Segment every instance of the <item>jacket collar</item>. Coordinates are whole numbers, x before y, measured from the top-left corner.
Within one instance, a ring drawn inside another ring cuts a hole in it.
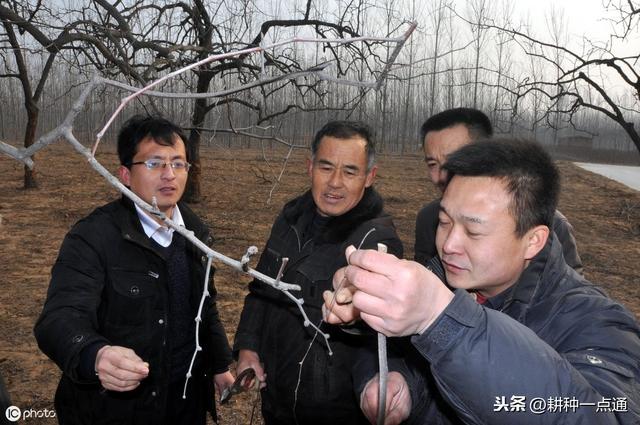
[[[530,306],[534,304],[546,293],[554,288],[560,278],[566,274],[568,267],[562,255],[562,247],[555,234],[551,232],[546,244],[542,250],[534,257],[513,286],[499,294],[488,299],[487,305],[497,310],[504,311],[509,310],[509,315],[522,322]]]
[[[122,196],[119,201],[121,208],[116,209],[115,219],[121,230],[123,238],[133,241],[150,249],[153,249],[150,243],[150,239],[145,234],[136,211],[134,202],[125,196]],[[208,240],[208,229],[204,224],[186,204],[179,202],[178,205],[183,218],[185,227],[193,231],[196,237],[208,245],[212,242]]]
[[[327,231],[322,234],[320,242],[337,243],[344,242],[351,233],[361,224],[365,221],[372,219],[380,215],[383,209],[383,200],[373,187],[369,187],[365,189],[363,197],[355,207],[346,213],[340,216],[330,218],[326,226]],[[299,230],[304,230],[304,227],[310,223],[317,209],[310,190],[303,194],[303,195],[288,202],[283,209],[283,216],[288,224],[295,227]]]

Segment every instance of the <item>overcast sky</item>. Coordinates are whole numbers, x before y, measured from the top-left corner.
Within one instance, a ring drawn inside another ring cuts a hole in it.
[[[590,39],[596,39],[600,41],[608,41],[612,30],[612,22],[608,20],[616,17],[615,13],[611,12],[607,13],[602,0],[515,0],[516,16],[523,16],[530,15],[532,21],[538,25],[537,31],[542,31],[537,34],[544,34],[546,30],[545,18],[553,7],[564,12],[564,18],[568,34],[572,34],[572,42],[576,45],[582,45],[582,37],[586,36]],[[614,48],[621,52],[638,54],[638,48],[640,41],[638,31],[635,31],[635,37],[624,43],[618,43]]]

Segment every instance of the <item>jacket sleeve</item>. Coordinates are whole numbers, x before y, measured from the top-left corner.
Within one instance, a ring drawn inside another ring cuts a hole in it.
[[[637,325],[621,310],[618,319],[608,311],[609,319],[582,317],[567,332],[566,338],[572,340],[570,351],[558,352],[538,337],[533,331],[505,314],[477,305],[465,291],[457,289],[454,299],[434,323],[423,334],[412,336],[412,343],[428,362],[439,391],[460,418],[471,424],[549,424],[553,423],[610,424],[631,424],[640,421],[639,404],[640,393],[638,363],[640,344]],[[597,411],[598,403],[621,399],[628,405],[628,412]],[[535,399],[547,408],[540,414],[533,413]],[[568,400],[569,407],[551,408],[558,400]],[[584,315],[597,316],[598,311],[588,311]],[[585,321],[596,324],[585,326]]]
[[[208,330],[212,343],[211,352],[212,356],[211,361],[212,368],[214,374],[224,373],[229,370],[229,367],[232,362],[231,351],[226,333],[220,319],[216,301],[217,295],[217,291],[214,284],[213,276],[215,269],[211,267],[209,283],[209,291],[210,295],[207,299],[210,304],[208,310]]]
[[[266,314],[271,305],[263,296],[266,284],[256,279],[249,284],[249,292],[246,296],[235,336],[233,348],[233,355],[237,360],[239,350],[246,349],[260,353],[261,332],[264,327]],[[261,254],[256,270],[271,277],[275,277],[280,260],[280,256],[270,248],[271,235],[270,238]],[[272,234],[277,228],[280,218],[280,216],[276,221],[272,230]]]
[[[63,241],[58,257],[52,269],[52,276],[44,307],[34,329],[36,339],[41,350],[57,364],[63,372],[73,380],[81,382],[82,380],[78,373],[78,367],[80,363],[80,354],[86,346],[110,343],[98,333],[97,311],[104,285],[105,273],[96,243],[81,235],[96,235],[86,222],[79,222],[68,234]]]
[[[577,244],[574,235],[573,227],[562,213],[556,210],[554,217],[553,230],[561,244],[564,258],[567,264],[576,271],[581,274],[583,273],[583,266],[581,258],[578,252]]]
[[[260,353],[260,331],[264,324],[264,318],[268,307],[267,303],[253,292],[252,288],[262,283],[255,280],[250,283],[250,291],[245,298],[244,304],[235,336],[233,351],[234,358],[238,358],[239,351],[245,349]]]
[[[439,201],[435,200],[425,206],[419,211],[416,219],[415,232],[414,259],[417,262],[424,265],[433,257],[437,255],[435,239],[438,221],[439,207]]]

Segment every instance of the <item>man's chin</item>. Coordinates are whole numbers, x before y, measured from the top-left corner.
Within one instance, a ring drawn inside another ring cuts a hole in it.
[[[177,202],[168,202],[164,201],[166,202],[159,202],[158,204],[158,208],[161,212],[166,213],[173,209],[177,204]]]
[[[335,217],[340,216],[344,214],[349,211],[345,211],[341,208],[335,205],[333,205],[327,206],[325,205],[321,208],[317,208],[318,212],[321,216],[328,217]]]
[[[445,273],[445,274],[447,278],[447,284],[453,288],[455,289],[459,289],[472,290],[475,286],[471,283],[459,278],[458,276],[451,276],[451,273]]]

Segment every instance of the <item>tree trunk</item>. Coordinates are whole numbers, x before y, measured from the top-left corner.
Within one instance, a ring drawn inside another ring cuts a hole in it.
[[[192,118],[192,125],[194,128],[190,132],[186,147],[187,155],[191,164],[185,190],[183,197],[183,201],[190,203],[198,203],[201,198],[200,178],[201,174],[201,167],[199,155],[199,149],[201,137],[201,132],[195,128],[200,127],[205,117],[203,102],[204,104],[204,99],[197,99],[195,102],[194,112]]]
[[[207,112],[207,108],[206,99],[196,99],[194,103],[194,110],[192,116],[192,129],[190,132],[186,147],[187,153],[191,165],[184,195],[183,200],[189,203],[198,203],[201,199],[201,184],[200,180],[201,174],[201,167],[199,153],[201,134],[197,129],[204,126],[204,122]],[[208,91],[211,78],[207,73],[199,74],[197,88],[197,93],[205,93]]]
[[[34,144],[35,140],[39,111],[38,106],[30,100],[26,101],[27,111],[27,122],[24,139],[24,147],[27,148]],[[24,170],[24,189],[34,189],[38,187],[35,166],[31,169],[25,165]]]

